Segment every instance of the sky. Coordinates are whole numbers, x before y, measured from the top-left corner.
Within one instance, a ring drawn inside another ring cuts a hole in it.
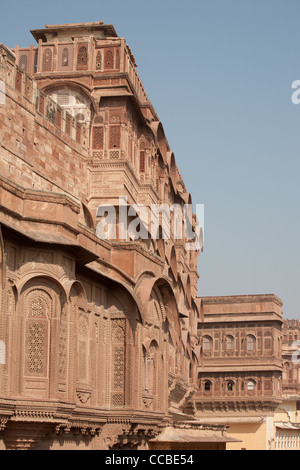
[[[181,2],[166,0],[114,0],[57,1],[15,0],[12,11],[10,3],[2,0],[0,22],[0,42],[12,48],[17,44],[24,48],[35,42],[29,30],[42,28],[47,24],[56,24],[105,20],[105,24],[113,24],[119,36],[124,37],[132,50],[138,65],[138,71],[150,99],[162,123],[170,146],[175,155],[178,167],[195,204],[205,204],[205,239],[204,252],[199,255],[199,296],[217,295],[276,294],[283,302],[284,318],[300,318],[300,304],[298,296],[300,284],[300,187],[299,183],[300,169],[299,157],[300,145],[300,106],[292,103],[292,83],[300,78],[300,0],[188,0]]]

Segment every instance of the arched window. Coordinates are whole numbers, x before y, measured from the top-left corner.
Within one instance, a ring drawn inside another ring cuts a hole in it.
[[[247,391],[254,391],[255,389],[255,382],[253,380],[249,380],[247,383]]]
[[[96,58],[96,70],[101,70],[102,64],[102,56],[100,51],[98,51]]]
[[[232,392],[234,389],[234,382],[232,381],[228,381],[227,384],[227,390],[228,392]]]
[[[45,72],[52,71],[52,62],[53,56],[52,51],[50,48],[46,48],[44,51],[43,56],[42,67],[42,71]]]
[[[19,65],[21,69],[25,72],[27,72],[28,64],[28,58],[26,54],[22,54],[24,55],[21,55]]]
[[[65,67],[69,65],[69,52],[67,48],[64,48],[62,54],[62,66]]]
[[[114,68],[113,59],[113,52],[111,50],[107,50],[105,53],[105,69],[112,69]]]
[[[83,113],[78,113],[75,117],[76,121],[80,122],[84,122],[85,121],[85,117]]]
[[[92,102],[90,98],[82,92],[72,87],[67,86],[64,86],[51,89],[46,94],[59,105],[62,109],[66,111],[75,118],[83,121],[86,123],[90,123],[92,116]]]
[[[86,46],[82,46],[80,47],[79,47],[77,59],[77,66],[78,70],[85,70],[87,69],[88,61],[88,55],[87,48]]]
[[[234,347],[234,338],[231,336],[227,336],[226,339],[226,350],[228,351],[232,351]]]
[[[208,336],[205,336],[203,339],[203,350],[204,352],[208,352],[212,351],[212,338]]]
[[[248,335],[247,338],[247,351],[250,352],[254,352],[255,350],[255,337],[251,335]]]
[[[204,391],[206,392],[210,392],[212,389],[212,385],[211,381],[206,381],[204,384]]]

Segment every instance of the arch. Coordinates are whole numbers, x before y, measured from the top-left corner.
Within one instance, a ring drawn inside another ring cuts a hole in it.
[[[254,335],[250,334],[248,334],[246,338],[246,348],[248,353],[254,353],[255,351],[256,341],[256,337]]]
[[[37,397],[48,399],[54,392],[54,383],[51,377],[57,373],[57,359],[55,354],[57,335],[56,321],[61,319],[62,313],[67,301],[66,293],[62,285],[55,279],[49,276],[39,275],[35,275],[26,280],[22,284],[21,292],[17,308],[20,314],[22,314],[23,321],[18,323],[16,327],[16,340],[18,343],[11,346],[14,347],[17,358],[20,364],[19,370],[13,371],[18,389],[24,396]],[[39,380],[39,387],[35,386],[35,380]]]
[[[92,108],[92,115],[91,122],[93,119],[95,114],[97,114],[97,105],[95,101],[95,100],[91,94],[91,89],[80,83],[75,81],[65,80],[67,81],[59,80],[58,80],[53,83],[44,86],[41,90],[48,95],[50,92],[55,90],[59,88],[66,88],[73,89],[78,92],[83,94],[84,97],[90,101]]]
[[[211,380],[205,380],[204,383],[204,392],[211,392],[212,390],[213,385]]]
[[[248,379],[246,382],[246,390],[249,392],[254,392],[256,388],[256,384],[257,385],[255,380],[253,379]]]
[[[151,315],[151,319],[157,326],[161,326],[161,325],[166,319],[165,310],[164,308],[161,294],[159,290],[155,285],[152,290],[150,295],[148,307],[148,311]]]
[[[136,279],[135,284],[136,288],[138,287],[141,282],[145,279],[147,279],[152,278],[152,279],[156,278],[156,276],[154,272],[150,270],[146,270],[139,274],[137,278]]]
[[[75,120],[81,122],[81,121],[85,121],[85,115],[83,113],[79,113],[75,116]]]
[[[91,212],[86,204],[82,203],[82,208],[84,221],[86,226],[91,229],[94,230],[96,229],[94,220]]]
[[[173,152],[168,152],[167,155],[167,161],[169,169],[171,175],[175,177],[176,175],[176,165],[175,156]]]
[[[180,196],[186,205],[192,205],[192,198],[190,193],[188,192],[183,192],[185,193],[180,193]]]
[[[167,151],[169,150],[169,146],[166,139],[164,129],[162,123],[159,121],[155,121],[150,124],[150,125],[155,137],[155,141],[156,145],[159,149],[161,155],[165,164],[167,165],[168,164],[167,157]]]
[[[206,353],[212,353],[213,345],[213,340],[211,336],[207,335],[206,335],[202,337],[203,345],[203,352]]]
[[[152,349],[152,351],[157,350],[159,349],[159,346],[156,340],[154,338],[149,345],[149,349],[150,353]]]
[[[167,161],[169,170],[169,174],[175,193],[177,193],[177,168],[176,163],[175,156],[173,152],[167,152]]]
[[[62,52],[62,64],[60,64],[64,67],[68,66],[69,64],[69,52],[68,48],[64,48]]]
[[[177,281],[178,279],[177,264],[177,260],[175,246],[173,245],[169,245],[168,243],[165,248],[166,258],[168,262],[175,280]]]
[[[166,316],[172,328],[174,328],[176,333],[179,338],[180,336],[180,318],[176,298],[171,285],[165,278],[158,277],[150,278],[149,277],[142,280],[137,287],[136,292],[139,299],[144,312],[145,312],[148,317],[148,304],[153,288],[155,287],[157,288],[166,312]]]
[[[80,70],[86,70],[88,66],[88,47],[85,45],[80,45],[79,43],[78,47],[77,64],[77,69]]]
[[[161,224],[159,223],[156,233],[153,233],[153,237],[156,242],[156,250],[157,250],[160,257],[164,259],[166,254],[165,251],[165,244],[163,234],[163,228]]]
[[[226,381],[226,391],[229,392],[233,392],[235,387],[235,382],[231,379],[230,379]]]
[[[64,294],[66,299],[68,298],[67,292],[64,287],[63,283],[62,283],[56,278],[55,277],[45,273],[46,272],[35,272],[34,275],[30,274],[24,277],[20,282],[15,282],[15,286],[18,296],[22,295],[22,294],[27,287],[30,282],[34,282],[37,278],[43,279],[46,281],[54,283]]]
[[[181,281],[181,286],[182,284],[183,288],[185,295],[186,300],[189,307],[191,307],[192,299],[191,290],[191,286],[190,275],[186,273],[180,273],[182,274],[178,274],[178,279],[182,280]]]
[[[85,312],[87,309],[87,297],[85,289],[83,285],[80,281],[76,280],[71,280],[73,281],[67,281],[63,283],[63,285],[67,294],[67,299],[70,300],[72,295],[72,291],[77,296],[78,302],[78,307],[82,308]]]

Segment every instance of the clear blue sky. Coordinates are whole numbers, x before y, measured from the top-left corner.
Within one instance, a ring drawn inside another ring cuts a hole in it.
[[[285,318],[300,318],[299,288],[300,284],[300,187],[299,183],[300,169],[299,159],[300,143],[300,106],[291,104],[292,82],[300,79],[300,0],[188,0],[181,2],[166,0],[119,0],[111,1],[87,0],[79,2],[75,0],[56,1],[18,0],[12,4],[2,1],[0,23],[0,42],[12,47],[16,44],[24,47],[34,42],[28,30],[42,28],[46,24],[97,21],[101,20],[114,25],[119,36],[125,37],[135,56],[143,83],[164,127],[170,145],[175,155],[177,163],[195,204],[205,204],[205,248],[199,259],[199,295],[265,294],[274,293],[283,300]]]

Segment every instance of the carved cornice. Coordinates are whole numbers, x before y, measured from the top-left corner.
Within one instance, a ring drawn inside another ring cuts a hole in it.
[[[55,432],[57,435],[70,434],[76,435],[80,434],[83,436],[91,438],[95,436],[99,436],[105,423],[105,422],[97,424],[84,421],[76,420],[72,421],[72,420],[65,423],[58,424],[55,428]]]
[[[146,444],[149,440],[154,438],[162,431],[162,427],[158,425],[152,425],[132,424],[130,428],[126,430],[123,430],[123,434],[119,436],[117,443],[112,446],[111,449],[121,449],[121,450],[134,448],[139,447]]]

